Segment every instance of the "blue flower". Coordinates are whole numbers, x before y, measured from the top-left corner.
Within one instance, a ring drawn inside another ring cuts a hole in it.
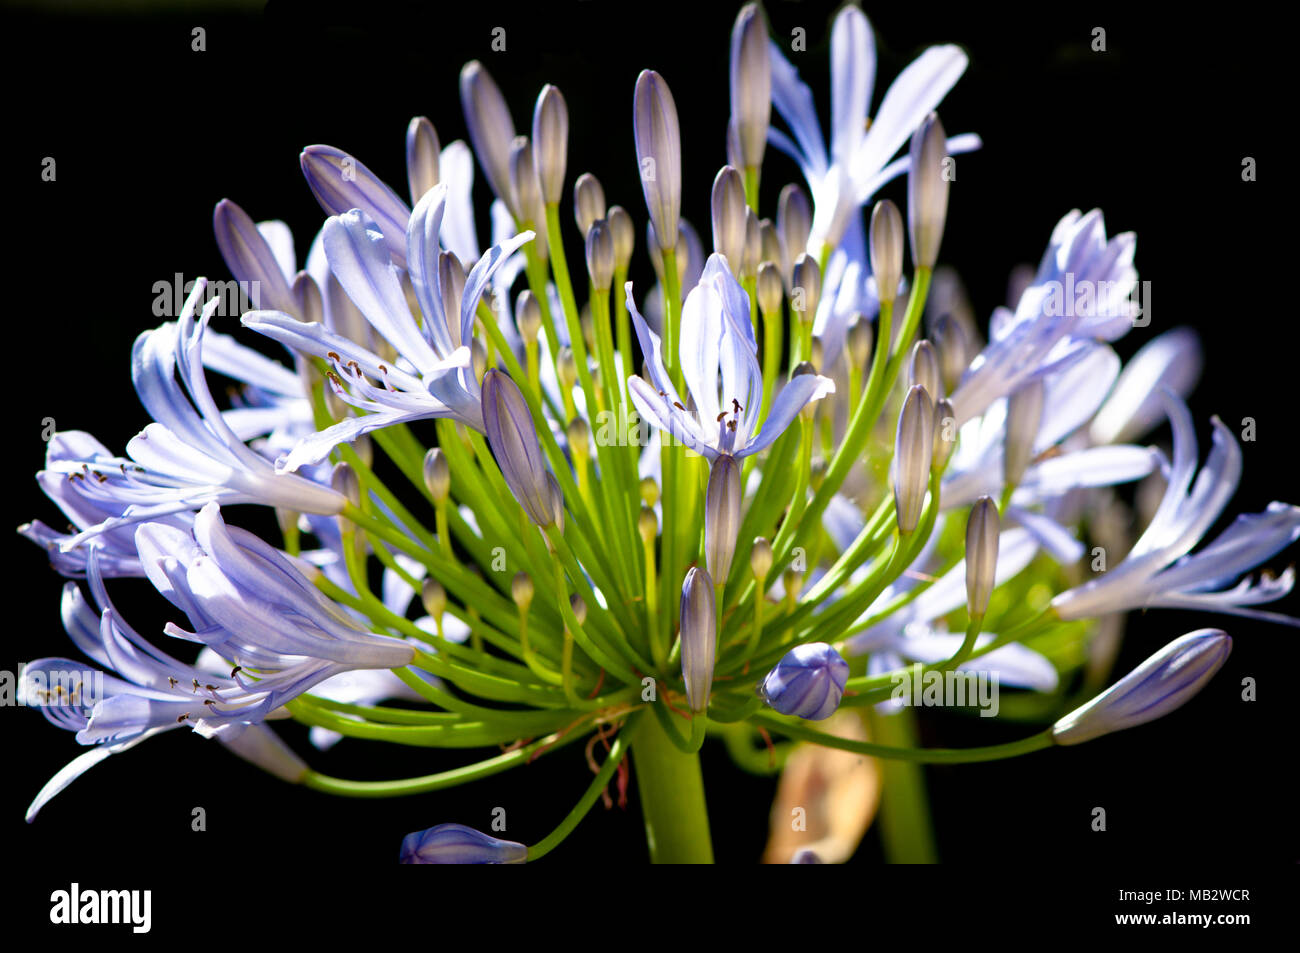
[[[839,705],[849,673],[849,664],[828,643],[811,643],[795,647],[769,672],[759,687],[759,691],[766,703],[780,713],[814,721],[824,720],[832,715]]]

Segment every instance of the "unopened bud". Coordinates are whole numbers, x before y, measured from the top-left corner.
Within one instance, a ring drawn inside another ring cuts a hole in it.
[[[954,393],[970,361],[970,345],[965,327],[949,313],[944,313],[935,320],[932,333],[939,359],[939,364],[945,392],[949,394]]]
[[[746,208],[745,235],[744,249],[738,277],[747,280],[753,279],[756,275],[762,253],[761,237],[758,218],[751,208]]]
[[[802,315],[805,321],[811,321],[816,313],[820,299],[821,289],[821,273],[816,261],[810,254],[804,253],[797,257],[793,267],[791,282],[791,297],[792,309]]]
[[[725,582],[729,575],[741,518],[741,466],[731,454],[721,454],[712,464],[706,492],[705,521],[705,543],[706,565],[711,577],[720,582]]]
[[[675,248],[678,242],[681,199],[681,153],[680,130],[675,102],[667,84],[659,74],[645,69],[638,77],[634,98],[634,135],[642,185],[647,207],[658,245],[663,250]]]
[[[584,600],[576,593],[571,595],[569,600],[571,609],[579,626],[585,625],[587,614],[587,606]]]
[[[585,237],[593,222],[606,217],[606,203],[604,191],[598,179],[592,173],[585,173],[578,177],[574,187],[574,202],[575,218],[580,234]]]
[[[638,531],[643,543],[649,544],[655,539],[658,533],[658,521],[654,510],[649,506],[643,506],[640,511],[638,519]]]
[[[935,402],[935,414],[933,455],[931,463],[932,472],[942,474],[956,446],[957,436],[956,413],[953,405],[947,397]]]
[[[542,317],[540,305],[537,299],[529,289],[524,289],[518,296],[516,304],[516,322],[520,335],[526,343],[536,342],[542,323]]]
[[[429,450],[424,457],[423,473],[425,484],[433,500],[440,504],[446,501],[449,497],[451,477],[448,461],[442,449],[436,447]]]
[[[681,653],[683,675],[689,707],[696,713],[702,712],[707,708],[715,664],[716,648],[716,625],[714,584],[707,571],[699,567],[693,567],[688,571],[683,585],[680,609]]]
[[[902,276],[904,236],[901,215],[893,202],[886,199],[876,204],[871,217],[870,228],[870,261],[873,274],[876,280],[878,296],[882,302],[891,302],[896,299]]]
[[[345,462],[340,462],[334,466],[331,472],[331,488],[343,496],[354,506],[360,506],[361,496],[361,489],[360,482],[354,469]]]
[[[421,587],[421,600],[427,614],[435,620],[440,620],[445,612],[448,602],[448,598],[446,590],[442,584],[431,577],[426,577],[423,581]]]
[[[866,369],[872,358],[873,329],[869,320],[859,313],[850,325],[848,333],[848,347],[853,366],[859,369]]]
[[[975,503],[969,516],[966,531],[965,566],[968,614],[973,619],[982,619],[986,613],[994,584],[999,545],[1000,523],[997,506],[989,496],[982,496]]]
[[[644,505],[648,507],[654,507],[658,501],[660,495],[659,486],[652,477],[645,477],[640,482],[640,496]]]
[[[629,265],[635,246],[635,231],[630,214],[622,206],[614,206],[609,209],[607,217],[613,240],[615,265],[616,270],[625,272]]]
[[[597,219],[591,226],[587,233],[585,247],[588,271],[593,291],[608,292],[612,284],[615,261],[613,240],[610,228],[604,219]]]
[[[510,178],[510,149],[516,133],[508,108],[498,87],[479,61],[472,61],[463,68],[460,75],[460,99],[474,153],[479,159],[494,192],[509,208],[513,205],[513,193]],[[519,209],[510,208],[518,216]]]
[[[524,136],[518,136],[512,141],[509,158],[509,182],[513,198],[513,205],[517,215],[522,221],[538,223],[542,222],[544,213],[540,188],[538,181],[533,148],[528,138]]]
[[[760,310],[766,320],[779,315],[784,291],[784,284],[779,266],[771,261],[764,261],[758,266],[756,296]]]
[[[1006,431],[1003,458],[1003,477],[1005,486],[1014,487],[1018,485],[1033,457],[1035,440],[1040,426],[1044,400],[1044,386],[1041,379],[1036,379],[1016,390],[1007,398]]]
[[[542,89],[535,106],[532,129],[534,148],[533,154],[537,182],[539,186],[542,200],[545,204],[557,204],[561,201],[566,168],[569,125],[567,106],[558,87],[548,84]]]
[[[521,612],[527,612],[535,595],[534,585],[529,575],[523,571],[519,571],[512,577],[511,592],[512,599]]]
[[[774,262],[781,268],[785,260],[785,256],[781,240],[774,222],[770,219],[764,218],[759,220],[760,243],[761,247],[760,260]]]
[[[757,3],[750,3],[743,7],[737,16],[731,36],[730,75],[731,126],[734,131],[737,149],[742,166],[757,168],[761,166],[765,148],[771,108],[771,58],[766,24]]]
[[[440,143],[433,124],[426,117],[417,117],[412,119],[408,127],[406,139],[406,150],[408,181],[412,202],[417,203],[431,189],[439,183]]]
[[[795,261],[806,252],[812,225],[812,215],[810,203],[805,192],[796,184],[789,184],[783,188],[779,196],[776,228],[782,242],[784,259],[783,268],[787,275],[791,275]]]
[[[938,358],[935,348],[928,340],[923,339],[916,342],[912,351],[909,368],[909,385],[921,385],[932,398],[938,398],[944,395]]]
[[[919,523],[928,487],[933,444],[934,409],[932,399],[923,387],[914,384],[909,390],[899,416],[893,465],[894,491],[899,532],[905,534],[913,532]]]
[[[745,244],[746,208],[742,175],[732,166],[724,166],[716,176],[712,186],[711,203],[713,246],[715,251],[724,255],[733,274],[738,274],[742,264]]]
[[[765,538],[760,536],[755,538],[752,545],[750,556],[750,568],[755,578],[760,581],[765,580],[771,571],[774,559],[771,543]]]
[[[937,257],[945,225],[949,186],[946,137],[943,127],[935,113],[931,113],[914,132],[911,142],[908,183],[909,231],[913,261],[918,267],[933,268]]]

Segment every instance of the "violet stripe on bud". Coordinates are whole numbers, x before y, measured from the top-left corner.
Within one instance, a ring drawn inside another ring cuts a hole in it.
[[[779,713],[818,722],[831,716],[839,706],[849,674],[849,665],[831,645],[819,642],[797,646],[785,655],[767,675],[758,688],[759,693],[767,704]]]
[[[899,416],[893,465],[893,477],[898,527],[901,533],[909,533],[915,530],[919,522],[928,486],[933,448],[934,407],[928,392],[922,386],[914,385],[909,390]]]
[[[891,302],[896,299],[902,276],[904,235],[901,214],[894,203],[888,199],[876,204],[871,217],[869,254],[872,272],[875,277],[878,296],[882,302]]]
[[[566,101],[558,88],[549,84],[544,86],[538,98],[533,115],[533,135],[535,168],[542,200],[546,204],[558,204],[561,200],[566,169],[569,122]]]
[[[743,180],[740,173],[732,166],[724,166],[718,173],[713,183],[711,195],[711,210],[713,245],[715,251],[725,256],[733,273],[739,274],[744,256],[746,233],[746,211]]]
[[[675,102],[667,84],[659,74],[650,70],[643,70],[637,80],[634,96],[634,136],[642,186],[650,218],[659,247],[664,250],[677,248],[681,200],[681,153],[680,130]]]
[[[412,211],[396,194],[362,163],[341,150],[327,145],[310,145],[300,155],[301,168],[312,192],[323,209],[330,215],[342,216],[358,208],[372,219],[384,238],[384,244],[393,260],[399,267],[406,267],[407,247],[407,231]]]
[[[742,166],[758,168],[762,163],[771,113],[771,58],[766,24],[757,3],[750,3],[742,8],[736,19],[731,36],[730,74],[731,126],[734,131],[737,149]]]
[[[604,191],[598,179],[590,173],[584,173],[575,181],[574,192],[574,208],[575,218],[580,234],[585,237],[593,222],[598,219],[606,218],[606,201]]]
[[[608,292],[612,284],[614,268],[614,246],[611,230],[604,219],[597,219],[591,226],[586,235],[585,249],[588,272],[593,291]]]
[[[531,414],[517,385],[507,374],[494,368],[485,372],[482,387],[483,414],[487,438],[505,481],[525,511],[540,527],[546,527],[556,522],[542,453]]]
[[[911,140],[908,186],[909,231],[913,262],[917,267],[934,268],[945,225],[949,188],[947,143],[943,127],[935,113],[931,113],[917,128]]]
[[[705,519],[705,542],[706,564],[710,576],[719,582],[725,582],[729,575],[741,519],[741,466],[731,454],[721,454],[711,465],[706,494]]]
[[[524,863],[527,858],[527,847],[520,843],[498,839],[463,825],[448,822],[423,831],[410,833],[403,839],[399,861],[404,864],[511,864]]]
[[[982,496],[975,503],[968,518],[966,534],[965,566],[968,614],[973,619],[983,618],[986,613],[994,584],[999,545],[1000,521],[996,504],[989,496]]]
[[[681,655],[687,699],[692,712],[702,713],[707,707],[713,677],[716,649],[716,612],[713,580],[705,569],[693,566],[687,573],[683,584],[680,609]]]
[[[1167,645],[1099,696],[1056,722],[1051,731],[1056,744],[1073,745],[1157,719],[1179,708],[1200,691],[1223,665],[1232,649],[1232,639],[1222,630],[1207,628],[1188,633]]]
[[[1035,379],[1010,395],[1007,402],[1006,431],[1003,460],[1003,472],[1004,484],[1008,487],[1014,487],[1018,485],[1032,459],[1034,445],[1042,417],[1044,398],[1044,386],[1041,379]]]
[[[510,153],[515,134],[514,124],[500,90],[480,62],[472,61],[463,66],[460,76],[460,99],[473,150],[481,165],[496,196],[519,218],[520,210],[513,207],[513,193],[510,180]]]
[[[406,151],[408,182],[412,204],[417,204],[422,197],[440,181],[440,159],[441,145],[435,129],[430,120],[424,117],[417,117],[412,119],[408,127],[406,139]]]

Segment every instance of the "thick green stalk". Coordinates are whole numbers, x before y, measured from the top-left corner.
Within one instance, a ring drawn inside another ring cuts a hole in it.
[[[892,863],[915,863],[926,864],[936,862],[936,852],[923,768],[918,763],[898,760],[884,760],[880,765],[883,792],[880,810],[880,829],[887,860]],[[881,743],[901,747],[915,747],[916,735],[913,712],[906,708],[895,714],[883,715],[868,708],[872,739]]]
[[[655,717],[641,718],[632,742],[632,752],[651,859],[655,863],[713,863],[713,856],[699,755],[686,755],[674,745]]]

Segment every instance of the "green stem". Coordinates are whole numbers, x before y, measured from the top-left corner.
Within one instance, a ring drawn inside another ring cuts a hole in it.
[[[936,863],[936,853],[923,767],[917,763],[898,760],[885,760],[880,765],[882,776],[882,793],[880,828],[887,860],[892,863]],[[906,708],[896,714],[882,715],[874,708],[868,709],[872,738],[879,742],[901,747],[914,747],[916,742],[914,713]]]
[[[646,827],[646,834],[652,863],[713,863],[713,856],[699,754],[686,755],[674,745],[655,717],[641,718],[632,742],[635,771]]]

